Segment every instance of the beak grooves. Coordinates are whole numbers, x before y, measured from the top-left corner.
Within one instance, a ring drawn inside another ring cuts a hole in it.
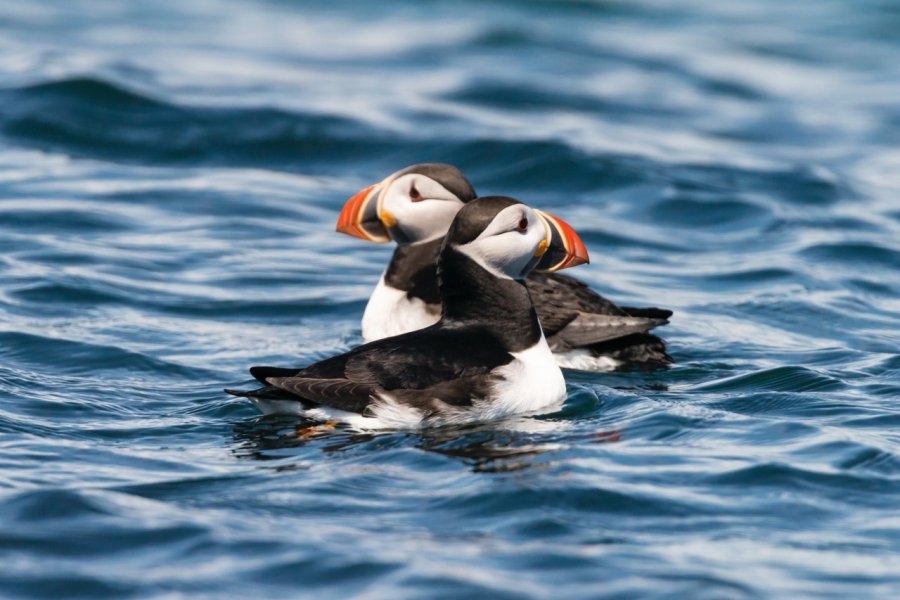
[[[336,226],[336,231],[372,242],[383,243],[391,240],[389,233],[379,218],[377,212],[377,198],[382,184],[378,183],[365,188],[353,196],[347,201],[340,214]]]
[[[537,265],[536,270],[547,272],[556,271],[589,262],[589,256],[583,241],[569,224],[561,219],[547,212],[535,210],[544,222],[547,231],[546,248]]]

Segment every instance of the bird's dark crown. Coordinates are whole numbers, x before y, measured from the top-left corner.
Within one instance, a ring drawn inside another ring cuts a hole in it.
[[[484,196],[466,204],[457,214],[447,234],[447,243],[457,245],[467,244],[478,237],[501,211],[510,206],[522,203],[518,200],[505,196]]]
[[[468,203],[476,198],[476,193],[473,186],[458,168],[452,165],[443,163],[423,163],[408,167],[398,172],[397,177],[409,174],[420,174],[434,180],[457,197],[464,203]]]

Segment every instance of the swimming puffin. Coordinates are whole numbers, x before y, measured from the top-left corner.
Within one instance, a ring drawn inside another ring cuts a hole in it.
[[[462,422],[494,420],[512,415],[537,411],[559,403],[565,396],[565,381],[545,338],[524,279],[534,268],[553,271],[588,262],[586,247],[566,222],[508,197],[492,196],[471,201],[456,213],[440,251],[438,263],[439,299],[442,309],[438,322],[425,328],[368,343],[350,351],[299,369],[253,367],[249,372],[265,386],[251,391],[225,390],[231,394],[247,397],[265,414],[299,414],[319,420],[341,420],[358,429],[396,428],[401,429]]]
[[[370,341],[426,327],[438,320],[440,313],[436,260],[448,227],[458,211],[477,196],[474,188],[458,168],[447,164],[421,164],[408,167],[361,191],[348,200],[338,219],[336,231],[374,242],[396,241],[397,248],[369,300],[362,319],[362,338]],[[563,275],[536,271],[527,278],[526,282],[550,346],[562,367],[593,371],[610,370],[626,363],[652,367],[672,363],[662,339],[647,332],[658,326],[667,324],[672,312],[664,309],[620,307],[576,279]]]

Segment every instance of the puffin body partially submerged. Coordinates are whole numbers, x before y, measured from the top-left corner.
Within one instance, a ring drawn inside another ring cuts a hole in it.
[[[437,262],[447,230],[456,213],[477,197],[474,188],[457,168],[443,164],[420,164],[404,169],[354,195],[346,204],[338,220],[337,231],[375,242],[395,241],[398,245],[388,266],[371,295],[362,319],[362,333],[365,341],[377,340],[429,326],[439,319],[441,312]],[[585,370],[609,370],[625,364],[655,366],[672,363],[662,339],[649,333],[653,328],[667,324],[672,312],[666,309],[619,307],[576,279],[555,273],[533,272],[525,281],[549,345],[561,367]]]
[[[438,302],[442,309],[437,322],[424,328],[368,343],[348,352],[299,369],[253,367],[250,373],[265,386],[252,391],[226,391],[249,398],[264,413],[300,414],[317,419],[339,419],[361,429],[406,428],[497,419],[556,406],[565,396],[565,382],[544,335],[524,279],[534,269],[552,271],[587,262],[587,252],[579,237],[565,222],[510,198],[497,196],[473,200],[457,211],[438,255]]]

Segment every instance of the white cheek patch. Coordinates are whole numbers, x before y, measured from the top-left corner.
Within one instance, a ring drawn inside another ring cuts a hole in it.
[[[533,261],[538,246],[545,236],[544,228],[536,215],[529,209],[519,204],[502,210],[477,238],[471,242],[456,247],[456,249],[470,258],[496,277],[509,279],[525,277],[529,264]],[[526,232],[514,231],[515,226],[524,215],[530,223]]]
[[[477,240],[457,247],[457,250],[466,255],[489,272],[500,278],[511,279],[519,277],[533,256],[533,250],[529,253],[529,247],[523,235],[515,232],[508,233]]]
[[[412,175],[406,175],[391,181],[379,201],[381,211],[387,211],[396,219],[398,228],[401,232],[403,237],[414,243],[429,241],[445,235],[456,215],[463,206],[463,202],[437,182],[427,177]],[[409,188],[414,184],[424,199],[416,202],[409,199]]]

